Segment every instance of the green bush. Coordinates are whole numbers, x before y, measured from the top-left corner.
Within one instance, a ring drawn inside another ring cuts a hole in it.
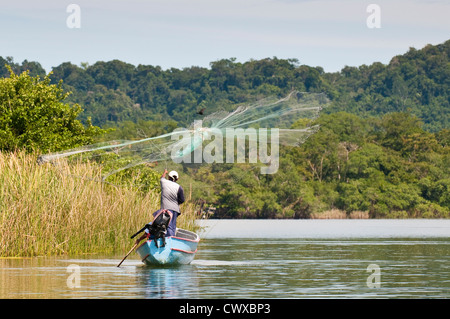
[[[24,148],[29,151],[38,150],[45,152],[56,151],[76,147],[93,142],[93,138],[104,133],[106,131],[92,125],[89,119],[86,128],[77,118],[83,109],[77,104],[71,106],[62,102],[70,93],[64,93],[60,82],[58,85],[50,84],[50,79],[48,74],[42,81],[39,76],[31,77],[27,71],[17,75],[12,71],[11,67],[7,66],[10,73],[10,78],[0,78],[0,150],[11,151]]]

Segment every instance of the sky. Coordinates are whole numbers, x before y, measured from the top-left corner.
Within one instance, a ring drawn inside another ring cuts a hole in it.
[[[282,59],[298,59],[300,64],[323,67],[326,72],[336,72],[347,66],[357,66],[379,62],[386,64],[396,55],[405,54],[411,46],[419,50],[428,44],[436,45],[450,39],[450,0],[343,0],[107,0],[23,0],[10,1],[0,0],[0,57],[12,56],[17,64],[25,60],[38,62],[48,71],[66,61],[78,65],[85,61],[91,65],[98,61],[108,61],[116,59],[135,65],[157,65],[165,69],[196,66],[209,67],[211,62],[235,57],[237,62],[276,57]]]

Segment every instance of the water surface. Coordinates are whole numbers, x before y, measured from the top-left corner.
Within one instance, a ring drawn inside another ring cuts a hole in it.
[[[450,298],[450,226],[447,220],[387,221],[351,221],[346,220],[322,221],[241,221],[210,221],[201,221],[205,227],[196,257],[191,265],[169,268],[150,268],[142,264],[134,253],[120,267],[116,267],[124,255],[109,256],[43,257],[24,259],[0,259],[0,298],[221,298]],[[79,274],[78,286],[74,286],[73,271],[78,266]],[[368,270],[369,265],[378,267],[379,277],[373,277],[373,272]]]
[[[197,223],[204,228],[200,235],[204,238],[439,238],[450,238],[450,219],[344,219],[338,219],[320,220],[316,219],[302,220],[219,220],[210,219],[212,220],[201,220]]]

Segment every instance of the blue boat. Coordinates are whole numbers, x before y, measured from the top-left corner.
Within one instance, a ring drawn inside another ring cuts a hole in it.
[[[194,258],[200,238],[196,233],[186,230],[177,228],[175,236],[167,237],[165,246],[163,246],[163,238],[158,238],[158,244],[157,246],[152,238],[146,241],[135,250],[140,256],[142,261],[147,265],[183,265],[190,264]]]

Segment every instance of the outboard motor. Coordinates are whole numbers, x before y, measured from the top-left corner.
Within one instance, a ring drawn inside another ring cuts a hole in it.
[[[157,248],[159,248],[157,240],[161,238],[163,239],[163,243],[162,247],[164,247],[166,243],[165,241],[165,237],[170,221],[172,217],[172,213],[170,211],[166,210],[161,210],[155,217],[155,218],[149,229],[149,233],[154,236],[154,241]]]
[[[170,222],[172,218],[172,213],[167,210],[160,210],[155,217],[153,222],[145,225],[145,226],[133,235],[131,236],[131,240],[140,233],[146,229],[148,229],[150,236],[153,236],[154,241],[157,248],[159,248],[157,240],[162,237],[163,243],[162,247],[164,247],[166,243],[165,238],[166,233]]]

